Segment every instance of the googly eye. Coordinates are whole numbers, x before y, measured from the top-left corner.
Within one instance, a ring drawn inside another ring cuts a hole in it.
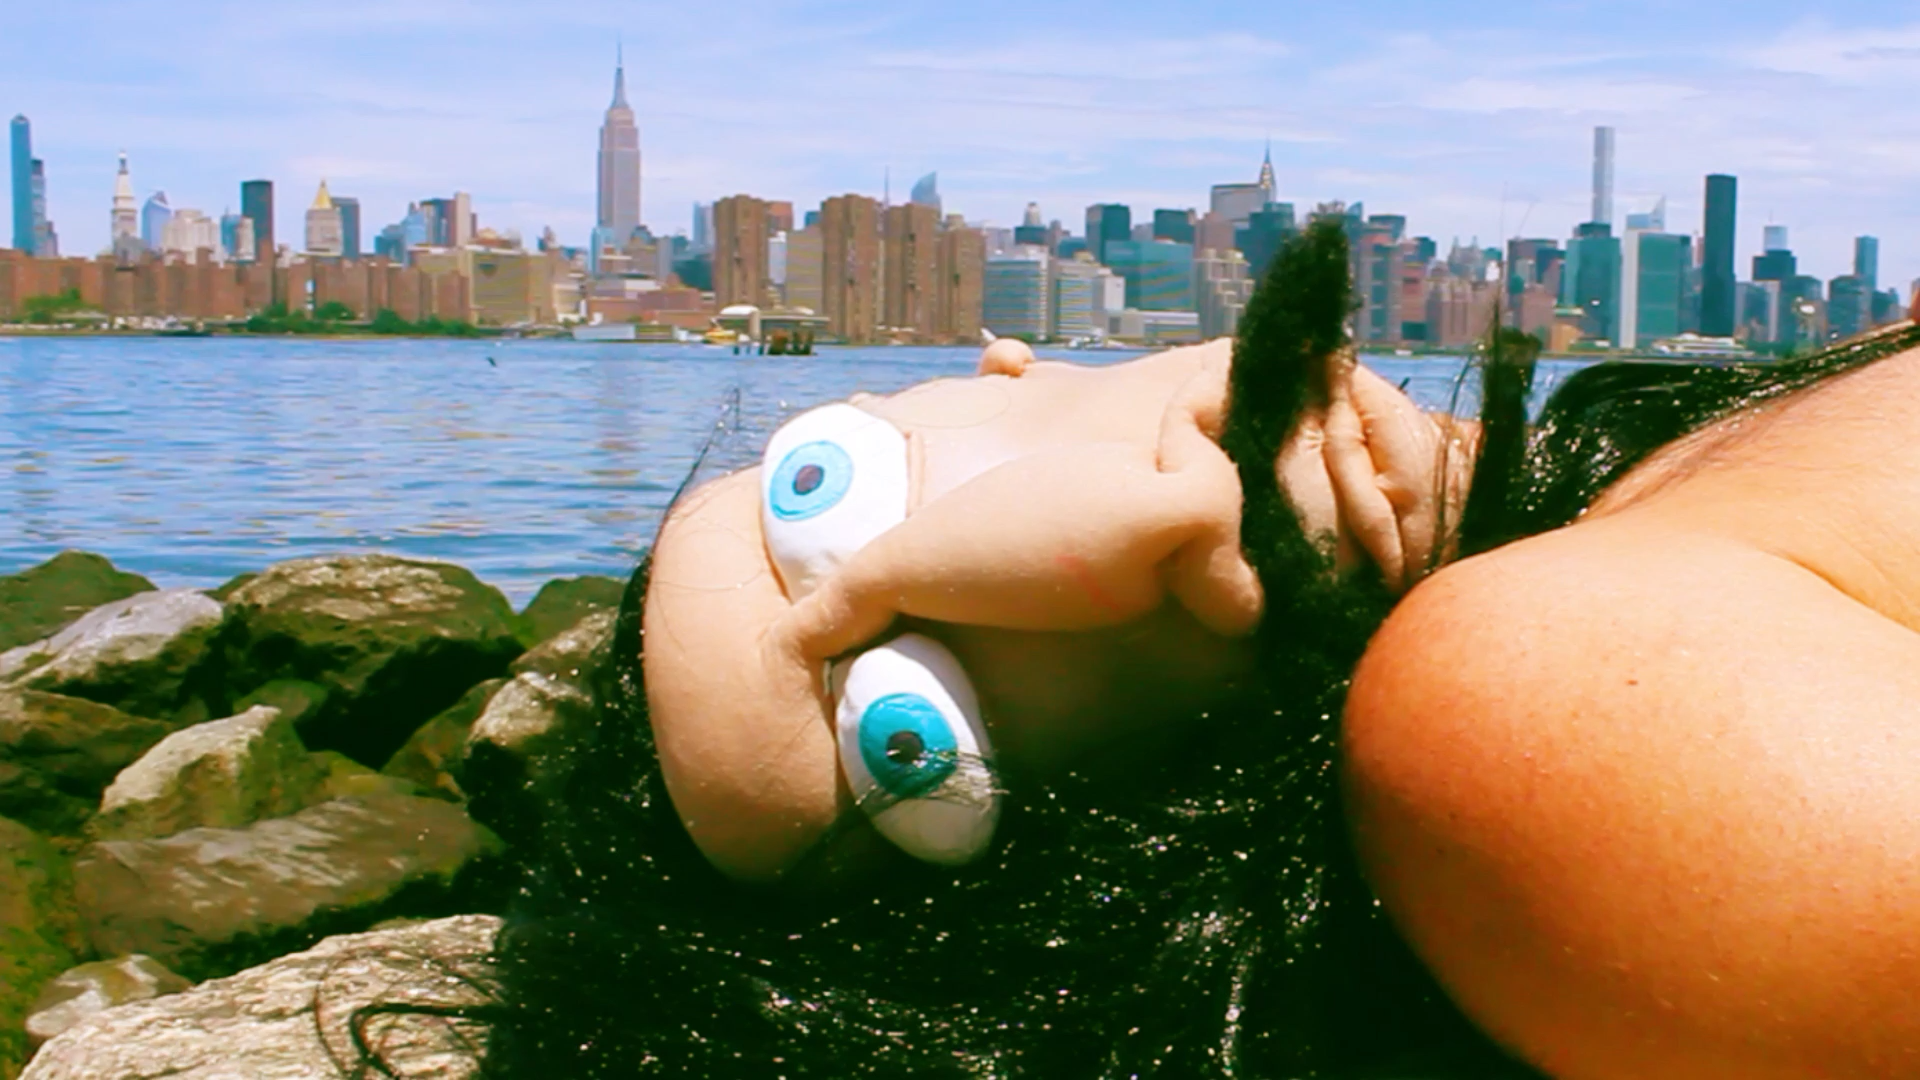
[[[854,462],[844,449],[832,442],[816,441],[801,446],[788,453],[775,469],[768,491],[768,504],[773,514],[782,521],[803,521],[825,512],[840,502],[852,486],[855,468]]]
[[[860,655],[835,673],[840,692],[835,717],[843,770],[857,802],[881,834],[916,858],[944,865],[961,865],[981,855],[990,844],[1000,811],[1000,796],[990,763],[991,753],[974,691],[957,659],[939,643],[920,635],[904,635]]]
[[[790,600],[800,600],[869,541],[905,519],[909,492],[906,441],[900,431],[882,419],[846,404],[829,405],[800,415],[781,428],[769,442],[761,471],[763,502],[762,523],[768,550]]]

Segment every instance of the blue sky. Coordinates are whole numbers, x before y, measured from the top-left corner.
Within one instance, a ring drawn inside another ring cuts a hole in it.
[[[1618,127],[1618,214],[1667,196],[1672,229],[1698,230],[1703,174],[1720,170],[1740,176],[1741,274],[1766,222],[1787,224],[1806,273],[1846,273],[1854,234],[1881,236],[1883,283],[1920,278],[1920,9],[1909,2],[1586,3],[1575,0],[1265,4],[1105,2],[815,3],[792,0],[659,3],[410,0],[14,3],[0,35],[0,112],[29,114],[49,174],[50,209],[67,252],[90,254],[105,245],[115,151],[129,150],[137,189],[215,214],[238,203],[238,182],[260,175],[277,181],[280,235],[291,236],[323,175],[335,193],[361,197],[369,235],[416,199],[467,189],[485,225],[584,241],[592,220],[596,129],[610,92],[614,41],[621,36],[645,154],[643,218],[660,230],[686,229],[692,202],[741,191],[809,206],[843,190],[878,194],[888,168],[898,195],[921,173],[938,169],[948,209],[1011,225],[1029,200],[1077,228],[1090,201],[1203,207],[1210,183],[1253,178],[1264,139],[1272,138],[1281,196],[1301,205],[1338,198],[1409,216],[1411,229],[1441,241],[1518,234],[1564,237],[1587,213],[1592,125]]]

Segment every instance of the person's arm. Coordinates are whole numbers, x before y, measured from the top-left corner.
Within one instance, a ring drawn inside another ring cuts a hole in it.
[[[1377,636],[1354,679],[1344,738],[1351,819],[1365,868],[1396,923],[1465,1011],[1493,1036],[1555,1077],[1864,1077],[1920,1074],[1920,637],[1844,595],[1817,574],[1748,545],[1629,513],[1535,538],[1443,570],[1408,596]]]

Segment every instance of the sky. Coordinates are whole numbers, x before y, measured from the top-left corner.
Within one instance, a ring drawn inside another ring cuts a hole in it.
[[[239,181],[262,176],[276,181],[278,236],[296,238],[319,181],[362,201],[366,244],[412,200],[470,191],[483,226],[583,243],[593,223],[596,139],[620,42],[643,146],[643,219],[661,233],[688,229],[692,203],[743,192],[807,207],[846,191],[903,198],[915,177],[936,170],[947,210],[990,224],[1015,225],[1029,200],[1079,232],[1089,203],[1204,209],[1210,184],[1252,180],[1270,138],[1280,197],[1303,209],[1334,198],[1409,217],[1409,230],[1447,244],[1520,235],[1563,238],[1589,216],[1593,125],[1618,128],[1616,220],[1666,197],[1671,231],[1698,232],[1705,173],[1738,175],[1740,276],[1768,223],[1787,225],[1804,274],[1850,273],[1853,236],[1880,236],[1882,285],[1920,279],[1920,8],[1906,0],[1585,3],[1581,0],[1303,3],[993,0],[869,4],[767,0],[663,3],[496,0],[175,0],[169,3],[12,0],[0,40],[0,115],[27,114],[48,176],[50,211],[66,254],[91,254],[106,246],[116,152],[128,151],[139,198],[163,189],[174,208],[237,209]]]

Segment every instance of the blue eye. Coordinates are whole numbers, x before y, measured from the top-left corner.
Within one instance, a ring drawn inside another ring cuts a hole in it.
[[[773,513],[783,521],[798,521],[814,517],[829,510],[844,498],[853,481],[854,464],[847,452],[834,442],[816,441],[794,448],[777,466],[770,484],[769,497]]]
[[[950,725],[935,705],[916,693],[894,693],[873,701],[862,714],[859,723],[859,745],[861,757],[874,781],[892,795],[905,799],[919,798],[938,787],[956,769],[958,744]]]

